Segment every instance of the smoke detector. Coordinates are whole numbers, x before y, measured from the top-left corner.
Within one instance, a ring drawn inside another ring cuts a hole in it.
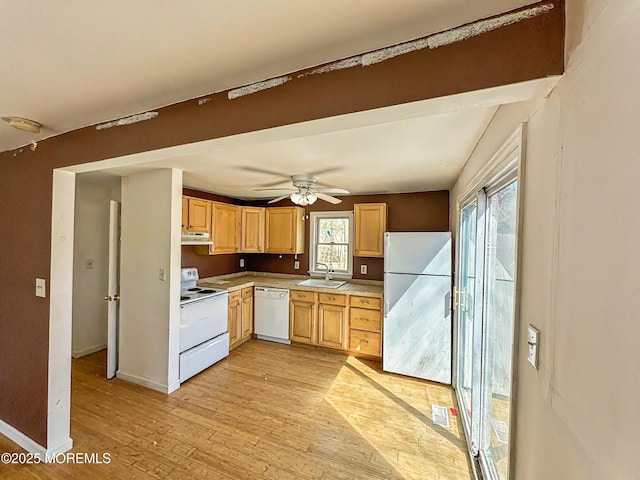
[[[42,125],[35,121],[23,118],[17,117],[2,117],[2,120],[6,121],[9,125],[19,130],[29,133],[39,133]]]

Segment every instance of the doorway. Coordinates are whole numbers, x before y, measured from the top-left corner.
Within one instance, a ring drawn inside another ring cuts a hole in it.
[[[477,461],[484,478],[495,480],[508,480],[512,471],[511,458],[511,440],[513,436],[513,378],[516,352],[517,280],[519,215],[520,203],[521,142],[517,141],[495,158],[497,167],[481,177],[458,203],[459,216],[456,288],[457,357],[456,392],[461,409],[461,414],[472,457]]]

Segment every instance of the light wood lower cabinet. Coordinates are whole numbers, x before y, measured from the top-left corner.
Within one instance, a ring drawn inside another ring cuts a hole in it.
[[[346,336],[347,332],[346,325],[346,307],[337,305],[330,305],[320,304],[318,308],[318,337],[317,344],[322,346],[339,349],[346,349]]]
[[[295,342],[310,344],[315,344],[316,340],[317,308],[316,305],[316,294],[308,292],[301,292],[292,290],[290,293],[290,339]]]
[[[253,287],[249,287],[229,293],[228,315],[228,327],[230,348],[234,348],[250,338],[253,333],[254,307],[254,302]]]
[[[249,337],[254,331],[254,296],[253,287],[249,287],[242,289],[241,294],[241,328],[241,335],[242,339]]]
[[[230,346],[233,346],[238,343],[241,337],[241,292],[237,291],[229,294],[228,315],[228,329]]]
[[[349,301],[350,306],[349,313],[349,349],[352,353],[378,357],[382,356],[382,324],[381,299],[373,297],[350,296]]]
[[[347,346],[347,310],[346,306],[347,296],[340,294],[327,294],[304,291],[290,290],[290,337],[292,341],[344,350]]]

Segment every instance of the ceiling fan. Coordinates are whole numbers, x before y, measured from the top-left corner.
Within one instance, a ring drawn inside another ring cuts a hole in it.
[[[254,191],[271,191],[284,194],[269,201],[269,204],[275,203],[287,198],[290,198],[293,203],[303,206],[310,205],[316,202],[317,198],[333,204],[339,204],[342,200],[330,195],[333,194],[349,194],[350,192],[344,189],[331,187],[316,189],[317,178],[313,175],[303,175],[299,174],[291,176],[293,186],[288,188],[262,188],[254,189]]]

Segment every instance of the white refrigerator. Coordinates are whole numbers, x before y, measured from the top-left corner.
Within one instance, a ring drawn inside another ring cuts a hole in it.
[[[400,232],[385,234],[384,269],[384,287],[383,370],[447,384],[451,384],[452,344],[451,286],[452,256],[450,232]]]

